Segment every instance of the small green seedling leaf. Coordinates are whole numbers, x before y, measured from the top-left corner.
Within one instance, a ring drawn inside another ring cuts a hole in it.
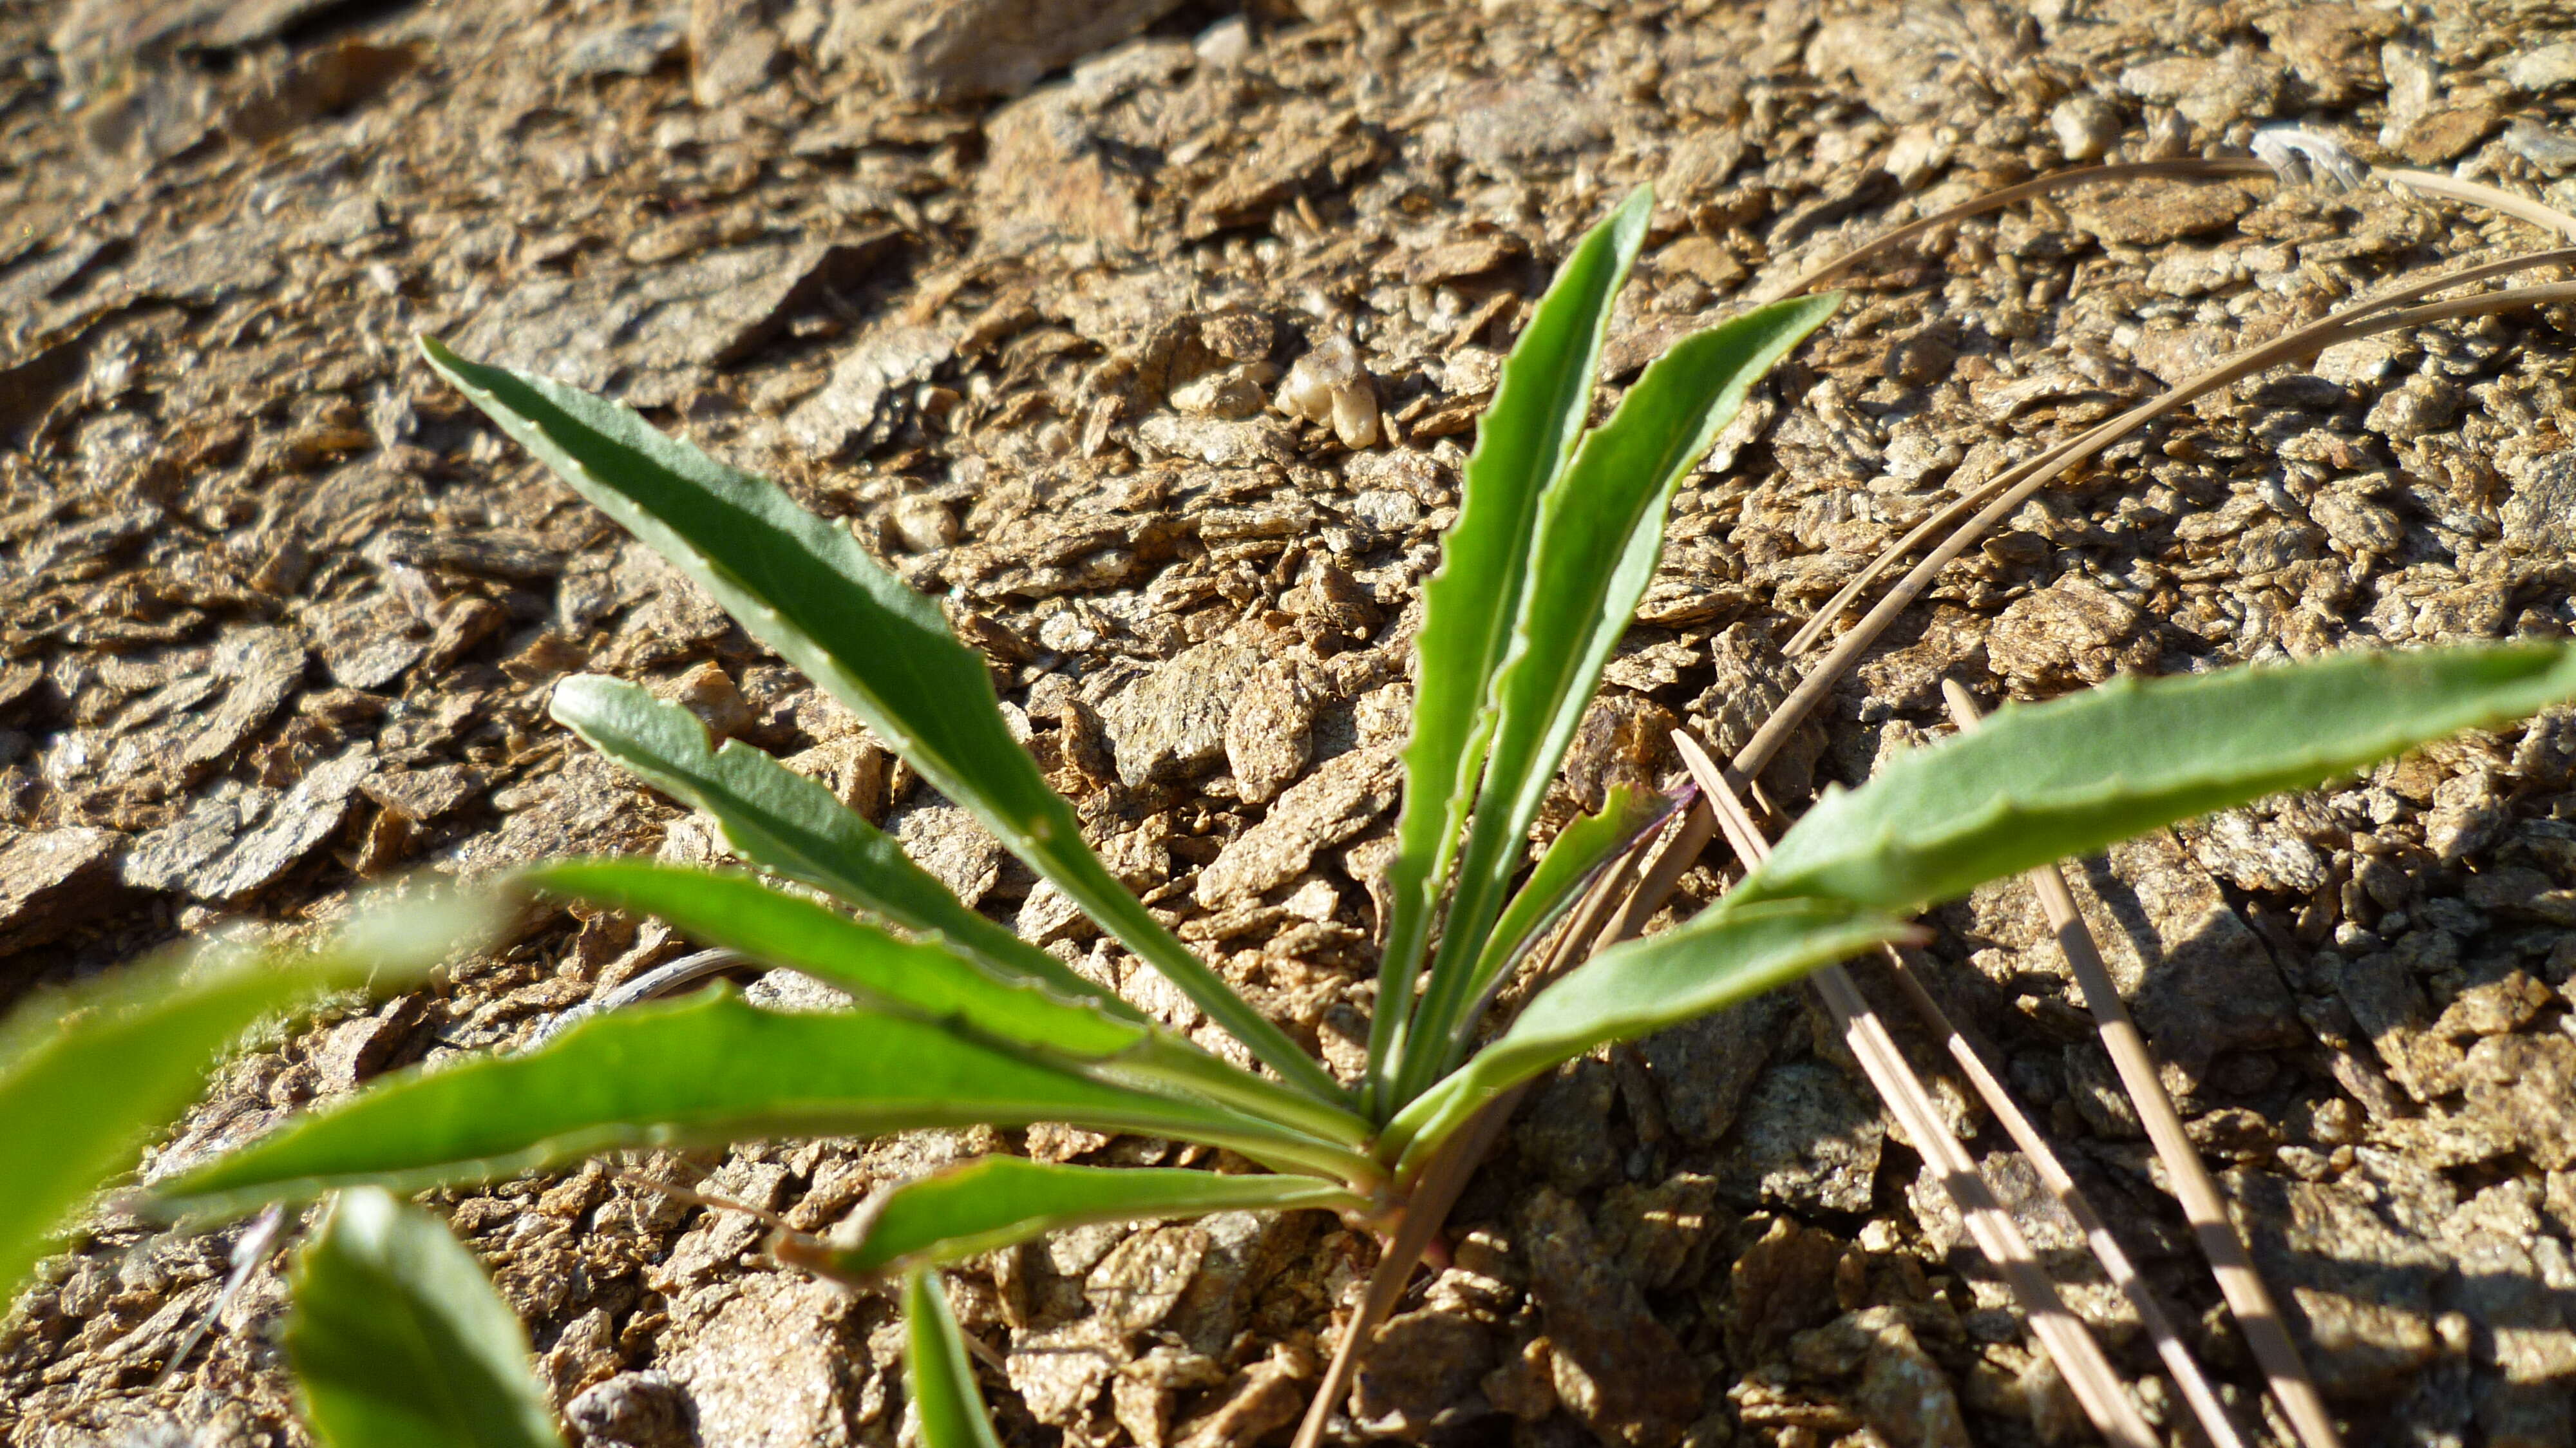
[[[1571,455],[1588,413],[1614,299],[1643,243],[1653,200],[1650,188],[1641,187],[1575,246],[1513,347],[1465,468],[1460,515],[1443,539],[1442,566],[1424,587],[1425,619],[1417,645],[1416,689],[1396,858],[1387,876],[1390,902],[1378,1001],[1370,1043],[1372,1095],[1390,1091],[1421,955],[1477,783],[1493,721],[1487,693],[1519,608],[1541,496]]]
[[[1667,818],[1675,803],[1670,797],[1620,784],[1611,787],[1600,812],[1578,818],[1560,831],[1495,925],[1468,983],[1473,997],[1481,998],[1534,940],[1564,915],[1601,868]],[[1461,1014],[1459,1034],[1472,1024],[1473,1010]]]
[[[903,1308],[905,1319],[907,1385],[918,1417],[922,1448],[1001,1448],[976,1382],[962,1331],[948,1306],[936,1272],[926,1269],[912,1271],[904,1281]]]
[[[201,1092],[219,1051],[257,1021],[328,989],[393,984],[417,974],[488,923],[485,913],[450,896],[437,895],[391,910],[366,910],[327,947],[309,954],[220,945],[176,955],[45,997],[19,1011],[0,1043],[0,1235],[0,1301],[9,1296],[75,1207],[104,1181],[131,1166],[146,1137],[175,1119]]]
[[[102,985],[34,1008],[53,1015],[52,1030],[24,1029],[31,1040],[0,1064],[0,1179],[10,1184],[0,1195],[0,1292],[11,1293],[71,1211],[106,1179],[130,1167],[146,1136],[178,1116],[202,1091],[218,1051],[256,1021],[314,990],[315,980],[268,968],[246,953],[188,976],[178,961],[124,971]]]
[[[537,891],[655,915],[697,940],[735,950],[766,964],[793,969],[870,1001],[1048,1057],[1112,1064],[1110,1074],[1132,1085],[1205,1096],[1351,1148],[1365,1143],[1369,1133],[1363,1120],[1230,1066],[1166,1031],[1105,1010],[1090,996],[1068,999],[1043,984],[995,975],[949,949],[946,941],[908,942],[736,871],[707,870],[624,860],[573,860],[532,867],[515,878]]]
[[[998,977],[948,948],[945,941],[912,943],[737,871],[681,867],[643,860],[577,859],[532,866],[514,877],[520,884],[545,894],[654,915],[694,939],[740,952],[767,965],[790,968],[859,996],[862,1001],[943,1020],[986,1036],[1084,1059],[1100,1059],[1131,1048],[1149,1032],[1147,1026],[1106,1014],[1084,997],[1070,999],[1028,982]]]
[[[1962,894],[1984,881],[2091,852],[2158,826],[2328,780],[2457,730],[2521,717],[2576,694],[2576,648],[2527,643],[2386,653],[2348,653],[2294,665],[2245,667],[2147,682],[2126,679],[2038,706],[2005,705],[1976,732],[1900,756],[1860,789],[1829,793],[1780,841],[1770,859],[1734,892],[1746,898],[1828,895],[1883,908],[1908,909]]]
[[[759,1010],[723,987],[680,1002],[640,1006],[585,1021],[533,1051],[402,1073],[162,1186],[180,1211],[226,1211],[363,1183],[399,1190],[498,1179],[613,1149],[724,1144],[763,1136],[874,1136],[921,1127],[1055,1123],[1208,1142],[1266,1161],[1366,1177],[1374,1168],[1350,1152],[1213,1105],[1126,1088],[965,1036],[937,1022],[867,1011],[792,1015]]]
[[[1053,791],[1008,731],[983,660],[956,637],[935,602],[911,590],[868,558],[848,531],[801,508],[774,484],[722,464],[687,443],[663,435],[628,408],[551,381],[464,360],[431,338],[422,341],[431,364],[502,428],[572,486],[706,589],[751,635],[773,648],[854,713],[948,797],[970,810],[1000,842],[1052,883],[1286,1080],[1323,1101],[1340,1103],[1345,1093],[1333,1078],[1174,937],[1116,880],[1084,841],[1071,805]]]
[[[1505,655],[1492,683],[1495,719],[1484,777],[1430,977],[1418,1008],[1396,1100],[1406,1100],[1454,1064],[1467,1023],[1459,1019],[1484,985],[1473,968],[1522,858],[1525,840],[1614,647],[1623,635],[1659,563],[1671,497],[1737,414],[1750,388],[1831,315],[1842,297],[1832,294],[1764,306],[1676,344],[1631,387],[1610,419],[1587,436],[1541,501],[1528,577]]]
[[[1838,902],[1810,899],[1738,904],[1732,894],[1682,926],[1606,950],[1537,994],[1505,1033],[1414,1101],[1390,1123],[1384,1142],[1402,1153],[1397,1179],[1408,1182],[1441,1141],[1506,1089],[1603,1044],[1633,1039],[1739,1002],[1878,943],[1904,938],[1911,929],[1891,916]]]
[[[587,674],[564,680],[553,693],[550,713],[596,749],[664,792],[714,816],[734,852],[749,861],[819,888],[908,930],[943,935],[951,948],[1005,974],[1042,980],[1062,993],[1099,1000],[1110,1012],[1141,1021],[1135,1008],[1080,976],[1059,960],[962,904],[946,886],[903,854],[901,847],[835,798],[827,788],[738,740],[710,750],[704,726],[683,708],[664,703],[640,686]]]
[[[1196,1217],[1222,1211],[1315,1208],[1349,1212],[1367,1208],[1367,1201],[1334,1183],[1293,1175],[1225,1175],[1193,1170],[1045,1164],[1014,1157],[987,1157],[895,1187],[874,1199],[857,1219],[853,1235],[837,1234],[828,1250],[796,1264],[842,1280],[862,1280],[905,1267],[948,1265],[1068,1227],[1091,1223]]]
[[[513,1312],[497,1295],[474,1257],[437,1220],[377,1189],[361,1187],[341,1194],[296,1264],[284,1343],[307,1424],[328,1448],[562,1448],[562,1440],[531,1367],[528,1339]]]

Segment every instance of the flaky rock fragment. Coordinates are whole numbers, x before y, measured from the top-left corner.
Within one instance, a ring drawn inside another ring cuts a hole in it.
[[[689,46],[693,97],[701,107],[720,107],[765,88],[785,58],[784,47],[772,23],[775,14],[786,7],[771,0],[694,0],[689,9]]]
[[[1175,7],[1179,0],[875,0],[837,7],[819,50],[825,60],[859,59],[874,66],[890,88],[912,99],[953,100],[1014,94],[1031,86],[1048,72],[1134,35]]]
[[[2560,1034],[2519,1036],[2493,1035],[2470,1048],[2461,1073],[2466,1079],[2469,1110],[2512,1139],[2536,1164],[2555,1171],[2576,1164],[2576,1122],[2569,1118],[2568,1103],[2576,1097],[2576,1042]]]
[[[1211,1232],[1199,1225],[1170,1225],[1109,1237],[1064,1234],[1048,1245],[1047,1262],[1057,1290],[1045,1295],[1073,1300],[1051,1304],[1055,1316],[1078,1303],[1088,1315],[1018,1334],[1006,1362],[1007,1375],[1031,1414],[1043,1423],[1066,1427],[1081,1423],[1112,1378],[1135,1358],[1128,1339],[1161,1325],[1187,1295],[1210,1251]],[[1106,1226],[1100,1232],[1113,1235],[1125,1229]]]
[[[1728,1351],[1739,1360],[1758,1360],[1756,1354],[1767,1354],[1790,1335],[1828,1319],[1836,1308],[1832,1287],[1836,1265],[1846,1251],[1846,1243],[1831,1232],[1781,1216],[1728,1269],[1732,1308],[1724,1324]]]
[[[1532,1338],[1481,1380],[1480,1387],[1491,1407],[1525,1423],[1537,1423],[1554,1414],[1559,1405],[1553,1381],[1552,1346],[1545,1337]]]
[[[1237,420],[1258,414],[1264,404],[1261,383],[1278,374],[1264,362],[1211,372],[1174,387],[1168,397],[1173,408],[1188,415]]]
[[[720,743],[750,727],[755,713],[729,674],[719,665],[711,661],[699,663],[678,676],[656,685],[653,692],[664,702],[677,705],[698,719],[715,742]]]
[[[841,802],[872,823],[882,822],[889,804],[889,784],[895,762],[892,755],[869,735],[856,731],[838,735],[784,760],[790,769],[823,782]]]
[[[1316,690],[1304,679],[1305,671],[1284,660],[1265,666],[1249,680],[1226,720],[1225,753],[1241,799],[1250,804],[1265,804],[1278,796],[1304,769],[1311,752],[1313,730],[1319,706]]]
[[[1221,1358],[1235,1341],[1257,1296],[1293,1266],[1312,1241],[1320,1219],[1317,1214],[1235,1211],[1213,1214],[1196,1224],[1204,1244],[1195,1274],[1159,1327],[1199,1353]]]
[[[1788,993],[1771,992],[1646,1037],[1639,1045],[1670,1127],[1686,1141],[1700,1147],[1712,1146],[1728,1131],[1798,1005]]]
[[[1848,1313],[1826,1326],[1800,1335],[1791,1345],[1792,1361],[1801,1370],[1819,1377],[1840,1378],[1859,1373],[1853,1403],[1876,1430],[1897,1448],[1972,1448],[1956,1394],[1946,1375],[1922,1346],[1900,1308],[1881,1306]]]
[[[1592,701],[1579,723],[1565,756],[1563,788],[1571,803],[1586,812],[1599,811],[1612,789],[1623,786],[1641,797],[1652,793],[1665,776],[1677,773],[1677,759],[1669,736],[1679,722],[1672,713],[1646,697],[1608,690]]]
[[[325,1091],[347,1091],[385,1067],[423,1016],[419,996],[408,996],[391,1001],[371,1015],[360,1016],[328,1028],[307,1046],[307,1059],[315,1066]]]
[[[2503,74],[2507,82],[2519,90],[2534,94],[2543,93],[2576,81],[2576,43],[2563,42],[2558,44],[2538,47],[2516,54],[2504,65]]]
[[[1594,1223],[1605,1247],[1630,1280],[1646,1291],[1663,1291],[1696,1274],[1695,1249],[1704,1249],[1716,1228],[1714,1179],[1686,1170],[1652,1186],[1622,1184],[1609,1190]]]
[[[2151,634],[2140,636],[2144,619],[2136,606],[2084,578],[2070,577],[2016,600],[1995,620],[1985,642],[1991,670],[2027,688],[2054,690],[2103,682],[2115,673],[2139,671],[2154,660],[2158,647]]]
[[[2512,491],[2500,508],[2504,544],[2534,556],[2563,556],[2576,551],[2576,449],[2551,453],[2528,466],[2513,483]]]
[[[909,856],[971,907],[993,891],[1003,872],[1004,848],[965,810],[951,805],[927,804],[900,811],[886,821],[889,829]]]
[[[300,684],[306,663],[305,651],[289,629],[262,626],[238,630],[217,643],[203,665],[191,668],[119,709],[102,727],[67,730],[44,752],[39,765],[48,782],[71,796],[120,785],[155,796],[170,794],[233,762]]]
[[[1716,676],[1707,690],[1690,707],[1690,726],[1715,757],[1724,761],[1744,747],[1800,680],[1799,670],[1784,657],[1767,628],[1753,623],[1735,623],[1710,640],[1709,649]],[[1760,781],[1779,798],[1804,799],[1811,788],[1813,767],[1826,745],[1823,727],[1811,715],[1780,744]]]
[[[673,1324],[660,1367],[686,1390],[695,1410],[696,1438],[703,1448],[842,1448],[860,1442],[864,1424],[867,1351],[852,1322],[857,1300],[830,1284],[775,1272],[715,1283],[673,1303]]]
[[[2135,184],[2094,188],[2069,206],[2069,214],[2078,226],[2105,241],[2133,245],[2154,245],[2222,231],[2252,207],[2252,196],[2242,188],[2220,185],[2180,188]]]
[[[1310,1355],[1292,1341],[1273,1343],[1269,1357],[1243,1370],[1224,1386],[1219,1405],[1181,1428],[1178,1434],[1178,1448],[1231,1448],[1256,1443],[1294,1421],[1304,1406],[1305,1390],[1302,1385],[1314,1376],[1315,1366]]]
[[[668,406],[705,379],[709,368],[739,359],[785,327],[792,308],[856,277],[885,245],[883,236],[849,245],[826,242],[765,242],[713,251],[680,263],[639,267],[602,266],[571,277],[552,272],[530,274],[483,306],[455,339],[460,353],[500,365],[534,370],[638,406]],[[822,450],[798,428],[798,440]]]
[[[1330,427],[1343,446],[1355,450],[1372,446],[1379,438],[1378,405],[1374,386],[1355,345],[1346,334],[1336,333],[1297,360],[1291,367],[1278,392],[1275,406],[1287,416]]]
[[[1613,1139],[1601,1127],[1609,1115],[1615,1094],[1613,1072],[1604,1063],[1586,1058],[1570,1062],[1543,1080],[1514,1123],[1513,1138],[1523,1161],[1564,1192],[1578,1192],[1607,1180],[1616,1172],[1618,1157]]]
[[[2267,945],[2235,910],[2209,872],[2170,833],[2160,831],[2115,845],[2105,855],[2068,870],[2069,883],[2114,980],[2163,1057],[2195,1077],[2220,1053],[2284,1045],[2298,1037],[2293,1001]],[[1961,908],[1971,934],[2002,948],[1974,959],[1992,975],[2024,970],[2067,979],[2062,955],[2029,889],[2016,880],[1981,886]]]
[[[124,841],[111,830],[75,827],[15,836],[0,844],[0,956],[51,942],[115,906],[122,893],[115,866]]]
[[[267,40],[328,8],[329,0],[135,0],[83,0],[63,8],[62,17],[50,38],[54,51],[76,78],[130,64],[138,57],[158,58],[186,48],[240,47]]]
[[[2305,896],[2323,887],[2328,877],[2328,861],[2312,844],[2276,821],[2267,820],[2241,809],[2214,815],[2190,834],[2197,860],[2214,874],[2241,889],[2274,891]]]
[[[1521,1213],[1522,1243],[1529,1263],[1531,1292],[1543,1311],[1551,1343],[1555,1388],[1566,1408],[1606,1443],[1638,1448],[1669,1448],[1697,1416],[1703,1399],[1700,1373],[1679,1342],[1648,1310],[1637,1288],[1616,1271],[1575,1204],[1550,1189],[1540,1188]]]
[[[613,26],[588,33],[566,49],[558,66],[562,74],[583,77],[650,74],[687,40],[684,27],[667,19],[630,25]]]
[[[1120,690],[1101,705],[1099,714],[1114,755],[1120,780],[1130,788],[1179,782],[1225,756],[1227,726],[1244,690],[1261,668],[1271,647],[1254,631],[1243,629],[1189,648]]]
[[[953,354],[953,339],[943,331],[891,320],[870,328],[836,363],[827,384],[798,403],[784,420],[788,433],[798,444],[821,458],[834,458],[856,443],[873,440],[888,424],[888,415],[896,410],[905,388],[925,380]]]
[[[497,790],[491,797],[492,807],[507,816],[500,830],[471,837],[449,856],[465,874],[520,864],[549,856],[580,853],[626,853],[650,848],[662,833],[666,812],[652,807],[652,796],[615,766],[588,750],[572,754],[559,770]]]
[[[1201,906],[1212,909],[1247,902],[1303,873],[1317,851],[1353,837],[1393,804],[1401,784],[1397,748],[1381,745],[1351,751],[1333,759],[1280,796],[1265,819],[1232,842],[1204,869],[1193,895]]]
[[[1883,13],[1842,15],[1819,26],[1804,55],[1806,71],[1823,81],[1848,83],[1881,117],[1898,124],[1938,119],[1955,107],[1991,104],[1989,88],[2000,70],[2018,60],[2035,41],[2028,19],[1993,4],[1973,3],[1938,12],[1902,6]],[[1940,57],[1965,42],[1975,44],[1982,69],[1968,70],[1942,63]]]
[[[175,890],[207,900],[236,900],[267,886],[334,832],[345,821],[359,787],[377,767],[372,745],[361,744],[313,767],[293,788],[282,792],[255,785],[212,791],[198,799],[179,820],[142,836],[119,866],[125,883],[141,889]]]
[[[687,1448],[698,1441],[690,1429],[689,1395],[667,1374],[656,1371],[619,1374],[581,1391],[563,1406],[565,1421],[581,1433],[583,1442],[603,1448]]]
[[[2121,120],[2118,110],[2099,95],[2080,93],[2059,102],[2049,115],[2050,126],[2066,159],[2072,163],[2090,162],[2101,158],[2119,135]]]
[[[1868,1209],[1887,1127],[1879,1105],[1833,1065],[1805,1059],[1775,1067],[1758,1081],[1736,1126],[1732,1145],[1719,1159],[1716,1172],[1722,1196],[1739,1204],[1778,1204],[1801,1210],[1855,1212]]]
[[[1360,1427],[1370,1434],[1417,1442],[1483,1415],[1490,1408],[1480,1392],[1480,1380],[1493,1368],[1496,1359],[1493,1330],[1464,1311],[1437,1306],[1396,1316],[1381,1326],[1354,1379],[1352,1406]]]
[[[2329,1400],[2368,1400],[2400,1390],[2442,1353],[2443,1344],[2436,1327],[2436,1292],[2449,1263],[2438,1246],[2398,1224],[2412,1203],[2388,1200],[2368,1182],[2307,1183],[2261,1172],[2239,1170],[2220,1177],[2238,1229],[2249,1242],[2256,1264],[2283,1302],[2321,1389]]]
[[[1165,1344],[1154,1346],[1121,1367],[1111,1383],[1112,1415],[1139,1448],[1164,1448],[1170,1424],[1170,1415],[1178,1393],[1215,1386],[1225,1381],[1224,1369],[1214,1358],[1186,1349]]]

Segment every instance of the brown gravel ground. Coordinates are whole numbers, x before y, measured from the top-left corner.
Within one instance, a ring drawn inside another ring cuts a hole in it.
[[[1887,225],[2074,160],[2237,152],[2257,124],[2296,118],[2380,156],[2576,203],[2576,12],[2547,4],[1825,0],[1339,5],[778,0],[0,2],[0,1001],[224,922],[327,919],[363,877],[414,864],[469,874],[567,849],[710,857],[709,831],[582,752],[542,715],[550,682],[580,668],[651,680],[727,731],[819,771],[984,910],[1107,972],[1131,969],[1055,897],[712,607],[461,408],[409,349],[415,332],[618,394],[848,524],[990,652],[1012,714],[1119,870],[1242,985],[1347,1072],[1358,1053],[1419,596],[1500,351],[1568,241],[1641,179],[1662,198],[1613,346],[1613,379],[1758,288]],[[2116,850],[2076,881],[2188,1114],[2356,1444],[2569,1446],[2576,1361],[2575,723],[2556,716]],[[1341,1434],[1521,1448],[2061,1444],[2089,1436],[2049,1365],[1836,1042],[1788,995],[1570,1067],[1538,1090],[1456,1213],[1457,1259],[1389,1324]],[[1666,563],[1581,740],[1553,819],[1618,778],[1666,778],[1674,722],[1731,745],[1792,675],[1779,643],[1879,547],[1956,491],[2203,364],[2415,269],[2542,243],[2527,227],[2397,197],[2229,183],[2085,193],[1966,225],[1873,273],[1681,494]],[[2576,497],[2563,316],[2538,314],[2358,343],[2200,403],[2042,497],[1956,565],[1765,779],[1792,800],[1941,729],[1941,676],[1994,700],[2361,643],[2567,633]],[[903,1420],[891,1313],[768,1264],[746,1222],[636,1192],[591,1168],[435,1198],[529,1322],[550,1385],[587,1442],[652,1448],[895,1443]],[[1073,1231],[955,1280],[1011,1444],[1228,1448],[1282,1435],[1370,1258],[1328,1218],[1233,1215],[1187,1226]],[[172,1372],[239,1230],[179,1238],[104,1220],[0,1327],[0,1429],[14,1445],[299,1443],[274,1345],[282,1255]],[[2014,884],[1941,913],[1936,977],[2173,1303],[2250,1426],[2257,1385],[2028,896]],[[391,1067],[522,1040],[548,1018],[684,948],[651,923],[560,916],[409,998],[340,1006],[243,1054],[146,1170],[167,1170]],[[974,1149],[1113,1163],[1184,1159],[1165,1143],[1044,1130],[757,1146],[648,1164],[819,1228],[882,1183]],[[1944,1099],[2119,1362],[2144,1377],[2150,1351],[1992,1122],[1944,1077]],[[1265,407],[1286,367],[1342,337],[1357,345],[1378,419],[1293,420]]]

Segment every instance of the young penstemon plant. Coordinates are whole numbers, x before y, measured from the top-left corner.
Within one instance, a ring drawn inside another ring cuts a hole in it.
[[[1594,954],[1539,989],[1508,1024],[1484,1020],[1495,993],[1598,875],[1666,814],[1622,793],[1525,862],[1540,803],[1659,558],[1667,503],[1760,377],[1832,313],[1835,296],[1766,306],[1678,344],[1646,371],[1600,428],[1585,430],[1612,303],[1644,239],[1652,198],[1642,189],[1577,245],[1521,335],[1481,429],[1417,643],[1413,730],[1366,1071],[1339,1082],[1119,887],[1003,720],[983,661],[956,638],[936,603],[903,587],[839,528],[605,400],[424,345],[433,365],[564,480],[678,565],[1238,1043],[1256,1070],[1229,1063],[966,906],[825,788],[738,741],[714,749],[695,718],[630,684],[584,676],[557,688],[554,717],[659,789],[712,815],[747,870],[572,859],[521,871],[514,886],[546,898],[652,913],[699,941],[842,988],[855,1008],[820,1016],[764,1012],[725,990],[587,1019],[536,1048],[393,1077],[160,1186],[171,1209],[214,1213],[357,1187],[403,1190],[494,1179],[621,1149],[1043,1121],[1206,1143],[1263,1169],[1241,1174],[980,1160],[889,1190],[828,1238],[776,1237],[782,1259],[847,1284],[901,1283],[922,1433],[933,1448],[994,1442],[935,1269],[1066,1226],[1247,1208],[1327,1208],[1384,1241],[1420,1241],[1429,1169],[1519,1087],[1572,1058],[1697,1017],[1914,931],[1908,915],[1976,886],[2194,815],[2319,782],[2453,730],[2514,718],[2576,693],[2576,651],[2541,644],[2375,655],[2110,687],[2038,707],[2005,707],[1978,732],[1903,757],[1859,789],[1829,792],[1731,891],[1692,920]]]

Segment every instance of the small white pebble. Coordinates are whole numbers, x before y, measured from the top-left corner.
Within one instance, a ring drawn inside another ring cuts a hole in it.
[[[1379,435],[1377,399],[1372,381],[1361,363],[1357,348],[1347,335],[1334,334],[1294,363],[1277,394],[1276,407],[1291,417],[1331,427],[1344,446],[1356,450],[1375,444]]]
[[[1250,27],[1242,15],[1234,15],[1216,22],[1201,32],[1194,42],[1193,48],[1200,61],[1213,66],[1230,67],[1241,64],[1252,51],[1252,39]]]
[[[2099,95],[2079,93],[2062,100],[2052,111],[2049,120],[2062,152],[2070,162],[2089,162],[2102,158],[2120,132],[2120,117],[2116,108]]]

